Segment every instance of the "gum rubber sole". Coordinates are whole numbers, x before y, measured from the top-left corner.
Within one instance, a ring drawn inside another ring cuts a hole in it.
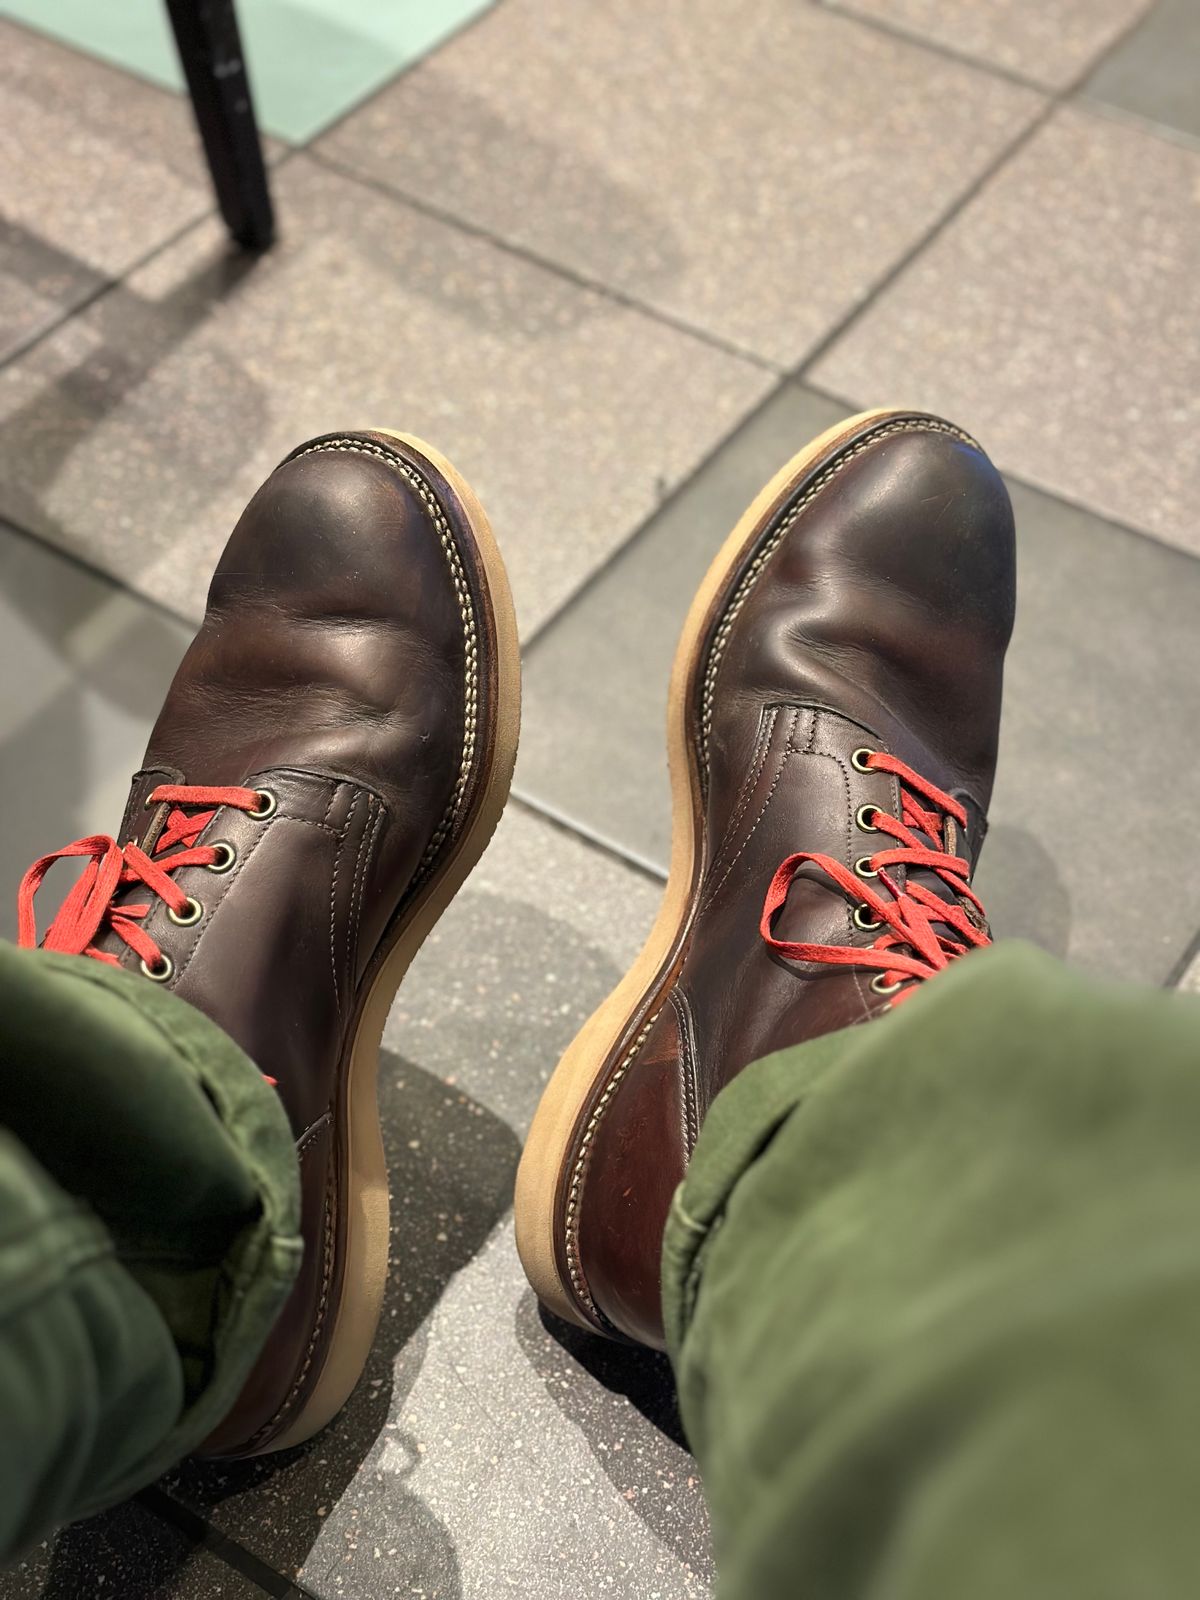
[[[481,856],[495,830],[507,800],[516,756],[520,717],[520,659],[517,626],[507,573],[485,512],[470,486],[440,453],[416,437],[387,429],[363,430],[398,441],[433,466],[452,487],[473,535],[492,607],[497,671],[493,756],[470,824],[406,913],[394,941],[376,973],[358,1018],[345,1080],[347,1148],[345,1251],[341,1292],[328,1349],[316,1384],[284,1430],[253,1454],[272,1453],[298,1445],[325,1427],[342,1408],[358,1381],[374,1341],[388,1274],[390,1213],[387,1169],[377,1099],[378,1059],[382,1033],[392,1002],[414,956]]]
[[[746,551],[799,481],[864,427],[912,413],[904,408],[883,408],[857,414],[825,431],[784,465],[754,499],[714,559],[692,602],[675,655],[668,696],[667,739],[672,801],[672,846],[668,879],[657,918],[637,959],[616,988],[583,1025],[555,1068],[536,1112],[518,1170],[514,1208],[517,1246],[525,1273],[542,1303],[559,1317],[593,1331],[605,1332],[581,1303],[564,1267],[565,1173],[576,1147],[582,1119],[610,1073],[614,1056],[657,981],[691,914],[697,864],[699,775],[688,729],[689,714],[716,600],[740,566]]]

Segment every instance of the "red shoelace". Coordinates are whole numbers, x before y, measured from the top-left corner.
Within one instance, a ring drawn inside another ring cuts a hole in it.
[[[968,820],[962,805],[902,762],[884,752],[855,751],[854,763],[862,769],[893,774],[901,784],[902,819],[894,818],[877,806],[863,806],[858,814],[859,827],[891,836],[898,844],[860,859],[854,872],[827,855],[805,852],[793,854],[781,864],[768,889],[760,925],[761,935],[771,949],[791,960],[875,969],[871,986],[878,994],[895,994],[894,1006],[915,992],[915,983],[933,976],[972,947],[987,946],[991,941],[959,901],[967,901],[983,917],[983,906],[968,884],[970,862],[949,852],[945,830],[947,817],[964,829]],[[815,865],[858,903],[855,916],[860,927],[880,926],[886,930],[868,947],[796,943],[774,938],[771,925],[798,870],[807,862]],[[950,902],[919,883],[908,882],[903,888],[887,869],[900,866],[934,872],[957,898]],[[864,871],[887,890],[888,899],[864,880]]]
[[[36,861],[25,874],[18,891],[18,944],[27,948],[38,945],[33,899],[50,866],[60,858],[89,857],[87,866],[64,900],[42,943],[46,950],[87,956],[117,966],[119,958],[96,947],[94,941],[103,927],[108,927],[140,957],[147,975],[161,979],[170,975],[170,962],[139,922],[150,910],[150,903],[114,905],[114,897],[124,887],[139,882],[165,903],[172,914],[185,925],[198,919],[203,909],[174,882],[171,874],[184,866],[227,867],[233,863],[228,846],[194,844],[221,806],[230,806],[252,814],[269,815],[275,800],[265,792],[247,788],[161,785],[149,795],[147,805],[165,803],[173,805],[151,857],[133,841],[122,848],[112,838],[99,835],[85,838]],[[177,844],[185,847],[167,855]]]

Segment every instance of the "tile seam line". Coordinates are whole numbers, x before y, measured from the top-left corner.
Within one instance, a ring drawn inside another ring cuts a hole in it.
[[[1082,86],[1069,103],[1082,114],[1096,117],[1132,131],[1193,154],[1200,153],[1200,135],[1156,120],[1147,114],[1101,99]]]
[[[159,252],[168,249],[183,239],[188,232],[204,223],[216,214],[215,204],[204,208],[173,232],[131,263],[117,275],[102,275],[101,280],[81,300],[66,308],[15,346],[0,359],[0,372],[22,359],[75,318],[84,316],[91,308],[115,289],[123,285],[128,278],[150,263]]]
[[[403,204],[438,221],[489,242],[494,247],[598,294],[726,353],[775,374],[799,376],[850,326],[960,211],[1023,144],[1046,121],[1063,98],[1078,86],[1079,78],[1059,92],[992,70],[987,64],[940,49],[921,40],[883,28],[876,30],[932,55],[937,55],[1039,96],[1043,104],[1033,119],[1008,143],[910,249],[903,252],[859,302],[794,366],[781,364],[653,306],[634,296],[556,261],[385,180],[366,173],[317,147],[320,135],[304,147],[304,153],[327,170]],[[812,8],[853,25],[873,26],[870,20],[826,4],[824,0],[808,0]],[[482,21],[488,11],[474,21]]]
[[[438,221],[489,242],[497,248],[703,342],[730,355],[775,373],[801,377],[941,233],[1062,105],[1079,95],[1082,110],[1088,110],[1092,102],[1081,93],[1085,83],[1144,21],[1143,11],[1067,84],[1056,89],[1009,72],[825,0],[807,0],[811,8],[855,26],[860,25],[930,54],[1037,95],[1044,103],[1030,122],[995,157],[914,245],[890,265],[862,299],[793,366],[783,365],[650,305],[636,297],[556,261],[389,182],[366,173],[318,148],[318,142],[352,117],[356,107],[302,147],[305,154],[330,171],[380,193]],[[491,15],[494,6],[480,13],[430,54],[405,68],[366,100],[364,105]]]
[[[371,105],[400,80],[456,43],[485,21],[496,7],[500,0],[488,0],[478,12],[464,19],[431,48],[418,54],[394,72],[374,89],[338,114],[327,124],[293,146],[296,150],[312,154],[314,144],[334,132],[353,117]],[[253,73],[253,61],[248,64]]]
[[[1132,36],[1148,19],[1156,0],[1145,0],[1141,8],[1094,57],[1088,59],[1064,85],[1054,86],[1027,77],[1018,71],[960,51],[940,41],[907,30],[902,26],[856,10],[856,0],[846,0],[843,5],[834,0],[809,0],[810,6],[834,16],[840,16],[887,36],[948,60],[986,73],[992,77],[1064,102],[1082,94],[1088,81]]]
[[[1196,931],[1168,972],[1162,986],[1166,989],[1177,989],[1184,977],[1200,956],[1200,930]]]
[[[786,377],[787,367],[703,328],[643,302],[635,296],[504,237],[485,227],[382,179],[362,171],[313,146],[303,151],[307,158],[336,177],[372,191],[391,202],[486,243],[502,253],[550,273],[576,287],[595,294],[741,362],[778,377]]]
[[[1112,531],[1153,546],[1188,561],[1200,563],[1200,550],[1193,551],[1158,534],[1100,510],[1084,501],[1042,484],[1000,463],[995,463],[1002,476],[1022,488],[1096,520]],[[793,381],[813,394],[834,404],[847,407],[849,414],[860,408],[857,402],[809,379]]]
[[[903,26],[857,10],[853,0],[838,4],[836,0],[808,0],[815,10],[865,27],[895,41],[915,47],[952,63],[986,73],[993,78],[1042,95],[1058,93],[1055,87],[1026,76],[1016,69],[1010,69],[979,57],[972,56],[940,41],[906,30]]]
[[[507,241],[484,228],[353,169],[318,150],[316,145],[398,82],[484,22],[496,7],[494,3],[467,19],[431,50],[417,57],[308,140],[295,144],[271,134],[285,148],[274,163],[268,163],[268,176],[302,153],[328,170],[445,223],[482,238],[501,249],[764,370],[800,378],[897,277],[1060,106],[1077,97],[1082,110],[1103,115],[1120,110],[1081,93],[1087,81],[1145,20],[1146,12],[1139,13],[1069,84],[1057,92],[936,44],[822,0],[808,0],[815,9],[899,39],[929,53],[947,58],[1049,99],[1041,112],[973,183],[916,246],[902,256],[846,317],[791,369],[647,305],[633,297]],[[185,236],[188,231],[217,214],[215,203],[115,276],[105,281],[81,301],[0,360],[0,371],[29,352]],[[187,99],[186,94],[166,88],[17,19],[3,18],[8,25],[66,51],[85,62],[111,70],[175,100]],[[1152,134],[1159,125],[1135,119]]]
[[[544,823],[571,838],[612,863],[619,864],[661,889],[668,874],[648,859],[637,854],[570,817],[567,813],[536,798],[523,785],[512,787],[509,804],[516,810]]]
[[[782,376],[721,436],[695,465],[650,510],[646,515],[559,603],[520,643],[523,662],[532,647],[567,610],[588,593],[664,510],[698,478],[742,429],[751,423],[763,408],[789,385],[791,381]],[[0,526],[6,526],[20,537],[45,549],[80,570],[147,606],[162,616],[193,631],[200,626],[203,616],[177,609],[157,596],[135,586],[126,576],[88,560],[77,551],[58,542],[6,513],[0,513]]]
[[[647,513],[580,581],[537,625],[522,642],[523,661],[547,632],[573,607],[583,599],[649,529],[655,520],[680,498],[740,433],[754,422],[768,405],[791,385],[792,379],[778,374],[777,380],[703,455],[693,468],[687,471]]]
[[[19,522],[6,512],[0,512],[0,533],[6,530],[35,545],[106,586],[136,601],[166,620],[185,628],[194,634],[201,621],[195,616],[176,609],[154,595],[134,587],[126,577],[88,561],[83,556]]]
[[[157,242],[115,276],[106,275],[84,299],[67,309],[0,359],[0,372],[27,356],[77,317],[82,317],[109,294],[126,285],[128,281],[163,254],[181,242],[191,233],[214,220],[224,226],[214,198],[210,197],[209,202],[196,214],[170,234]],[[269,183],[273,175],[301,152],[290,146],[267,169]],[[271,252],[246,250],[229,242],[229,251],[240,256],[267,256]],[[206,171],[203,180],[212,187]]]
[[[1031,120],[981,171],[967,187],[931,225],[914,244],[897,259],[866,292],[863,298],[814,344],[789,374],[793,380],[807,382],[809,373],[824,357],[874,306],[963,213],[982,191],[1027,145],[1048,122],[1061,103],[1056,97],[1046,100]]]
[[[273,173],[297,155],[303,154],[331,173],[379,193],[394,203],[403,204],[461,231],[475,235],[508,253],[525,259],[585,288],[590,289],[678,331],[788,381],[808,382],[805,376],[826,351],[891,285],[917,257],[961,212],[980,190],[1032,137],[1099,67],[1142,23],[1145,14],[1139,14],[1084,71],[1079,74],[1073,83],[1049,98],[1035,117],[996,157],[911,250],[905,253],[867,294],[866,298],[852,309],[803,359],[799,366],[790,372],[750,352],[728,345],[699,329],[677,322],[629,297],[510,244],[487,231],[376,180],[365,176],[332,159],[314,147],[316,140],[333,131],[334,124],[304,146],[288,146],[272,168]],[[0,362],[0,371],[35,348],[45,339],[60,329],[76,315],[80,315],[192,231],[216,215],[214,204],[202,215],[184,225],[171,237],[161,242],[132,264],[118,277],[103,284],[83,303],[69,311]],[[554,621],[604,572],[645,529],[656,514],[666,506],[716,455],[754,414],[757,406],[733,426],[705,457],[599,566],[535,629],[523,646],[523,651],[530,649]],[[345,114],[347,118],[395,82],[488,17],[493,8],[489,8],[468,21],[427,56],[421,57],[396,74],[373,95]],[[1114,526],[1125,527],[1127,531],[1169,549],[1179,549],[1152,534],[1115,522]],[[195,620],[151,599],[150,604],[193,627]],[[66,555],[60,548],[33,531],[19,524],[13,524],[24,534]],[[76,557],[68,556],[89,571],[112,578],[104,569],[94,568]],[[120,580],[113,579],[118,585],[139,598],[148,598]],[[49,37],[20,23],[11,24],[40,38]],[[70,46],[64,46],[88,62],[97,59]],[[836,14],[821,0],[811,0],[818,8]],[[870,26],[869,22],[854,15],[851,20]],[[816,384],[808,384],[817,393],[823,393]],[[917,39],[913,43],[922,48],[929,48]],[[769,393],[760,404],[772,397]],[[1084,109],[1089,105],[1085,98]]]
[[[1086,84],[1143,24],[1151,8],[1149,0],[1096,57],[1083,66],[1068,83],[1057,90],[1028,88],[1044,97],[1044,104],[1030,122],[985,168],[968,188],[929,229],[920,241],[900,258],[867,293],[863,300],[836,326],[824,335],[792,371],[792,377],[805,380],[812,369],[874,304],[954,222],[980,193],[1032,140],[1060,109],[1073,104],[1085,114],[1091,114],[1089,97],[1083,92]],[[813,0],[826,11],[833,9],[820,0]]]
[[[291,1577],[277,1570],[247,1547],[155,1483],[140,1492],[135,1497],[137,1503],[158,1522],[174,1529],[193,1542],[194,1547],[203,1549],[274,1600],[319,1600],[318,1596]]]
[[[1139,10],[1102,50],[1079,71],[1058,97],[1063,101],[1082,95],[1086,84],[1125,44],[1146,22],[1157,0],[1145,0]]]

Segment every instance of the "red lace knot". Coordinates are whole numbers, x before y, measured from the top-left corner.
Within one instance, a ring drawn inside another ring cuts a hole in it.
[[[141,882],[181,922],[197,922],[204,909],[174,882],[171,873],[188,866],[226,869],[232,862],[231,847],[218,842],[199,846],[195,842],[223,805],[264,817],[274,813],[276,801],[271,792],[239,787],[159,785],[145,803],[172,805],[151,856],[133,841],[121,848],[110,836],[89,836],[39,859],[26,872],[18,890],[18,944],[34,948],[38,943],[33,899],[51,865],[60,858],[83,857],[89,862],[67,896],[41,943],[46,950],[87,956],[117,966],[118,957],[97,947],[94,941],[106,927],[139,956],[147,975],[165,980],[171,974],[171,963],[140,924],[151,908],[151,904],[113,904],[116,894],[130,885]],[[183,848],[168,856],[175,845]]]
[[[968,815],[958,802],[896,758],[884,752],[855,751],[851,761],[861,771],[878,771],[896,776],[901,786],[901,818],[897,819],[876,806],[861,806],[856,819],[861,830],[889,835],[897,844],[859,859],[853,871],[829,856],[808,852],[793,853],[779,867],[767,892],[759,928],[769,948],[792,960],[875,970],[871,988],[878,994],[895,994],[894,1005],[915,993],[915,983],[928,979],[973,947],[990,945],[982,904],[969,886],[970,861],[952,852],[948,823],[965,830]],[[794,876],[805,863],[812,863],[857,901],[855,920],[860,927],[884,929],[870,947],[796,943],[777,939],[772,932],[773,919],[785,901]],[[955,898],[948,900],[922,885],[908,881],[903,888],[888,868],[926,869],[939,877]],[[887,896],[873,888],[867,879],[878,881]]]

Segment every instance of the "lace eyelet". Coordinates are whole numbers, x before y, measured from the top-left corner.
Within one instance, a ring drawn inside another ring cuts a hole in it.
[[[873,919],[868,916],[869,907],[859,904],[853,911],[852,918],[855,926],[864,931],[869,932],[877,930],[883,925],[882,921]]]
[[[255,790],[261,802],[260,806],[246,813],[255,820],[266,820],[275,814],[278,808],[277,796],[272,791],[265,789]]]
[[[864,856],[857,859],[854,865],[854,871],[860,878],[875,878],[879,876],[879,871],[870,867],[871,856]]]
[[[864,819],[873,817],[881,810],[877,805],[866,803],[858,808],[855,819],[856,825],[860,830],[870,832],[880,831],[872,821]]]
[[[236,848],[228,841],[221,840],[212,842],[211,848],[220,853],[217,860],[207,865],[207,870],[216,874],[227,873],[237,861],[238,855]]]
[[[864,747],[860,747],[851,753],[850,760],[852,767],[857,771],[865,773],[872,770],[867,763],[876,752],[870,750]]]
[[[168,906],[167,913],[168,919],[177,926],[183,927],[192,926],[200,920],[204,913],[204,908],[201,902],[190,895],[187,899],[184,911],[178,912]]]
[[[139,964],[141,973],[151,981],[158,983],[167,983],[174,974],[174,964],[170,956],[163,953],[154,967],[149,966],[143,959]]]
[[[881,996],[893,995],[903,987],[903,980],[890,984],[883,981],[885,974],[879,971],[872,979],[869,986],[874,993]]]

